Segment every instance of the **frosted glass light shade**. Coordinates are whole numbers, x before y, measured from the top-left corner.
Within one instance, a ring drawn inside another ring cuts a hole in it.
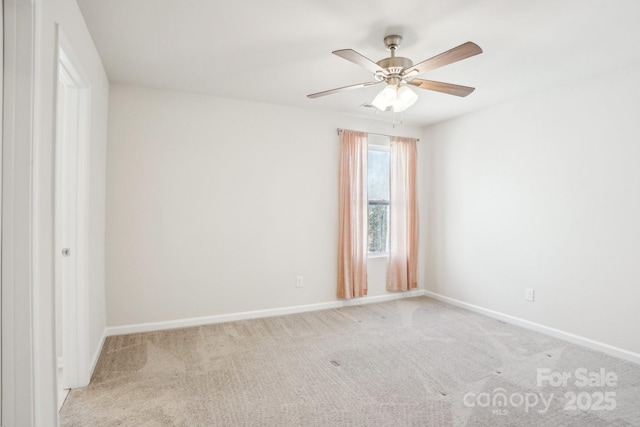
[[[379,109],[379,110],[384,111],[396,101],[397,97],[397,87],[394,85],[387,85],[383,90],[379,92],[372,102],[372,105]]]
[[[413,91],[406,86],[399,87],[395,85],[389,84],[381,91],[377,95],[372,102],[372,105],[382,111],[384,111],[391,106],[394,112],[402,112],[415,103],[418,97]]]
[[[418,97],[411,89],[406,86],[402,86],[397,90],[397,94],[396,98],[393,103],[393,112],[402,112],[415,103]]]

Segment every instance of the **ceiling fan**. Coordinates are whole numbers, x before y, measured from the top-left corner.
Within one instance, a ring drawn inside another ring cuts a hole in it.
[[[376,97],[371,104],[383,111],[391,109],[395,112],[401,112],[417,101],[417,96],[407,85],[461,97],[467,96],[475,90],[471,87],[415,78],[415,76],[426,72],[473,56],[482,53],[482,49],[473,42],[468,42],[414,65],[410,59],[403,57],[395,56],[396,51],[402,40],[400,35],[389,35],[384,38],[384,44],[391,53],[390,57],[374,62],[352,49],[337,50],[332,53],[374,73],[374,80],[368,82],[347,86],[307,95],[308,98],[316,98],[348,90],[370,86],[385,82],[387,85]]]

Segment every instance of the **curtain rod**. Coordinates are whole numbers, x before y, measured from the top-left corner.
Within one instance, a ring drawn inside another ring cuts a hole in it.
[[[391,137],[401,137],[396,135],[392,135],[377,133],[369,132],[365,132],[365,133],[373,135]],[[339,128],[337,128],[337,132],[339,136],[340,134],[344,129],[340,128]],[[415,137],[416,141],[420,141],[420,139],[416,138]]]

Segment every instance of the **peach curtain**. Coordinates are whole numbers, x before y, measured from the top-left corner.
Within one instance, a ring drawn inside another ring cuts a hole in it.
[[[339,185],[339,226],[338,251],[339,255],[338,270],[338,297],[343,298],[361,297],[367,294],[367,255],[368,225],[367,165],[368,153],[368,139],[366,133],[346,130],[342,130],[340,136]]]
[[[419,232],[416,181],[417,139],[408,138],[392,137],[390,151],[390,183],[389,238],[389,259],[387,277],[387,291],[406,291],[417,287],[417,260]]]

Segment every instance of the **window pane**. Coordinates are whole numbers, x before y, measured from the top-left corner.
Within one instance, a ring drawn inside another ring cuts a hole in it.
[[[368,196],[369,200],[389,200],[389,151],[368,150],[368,152]]]
[[[383,146],[370,145],[368,153],[368,187],[369,209],[368,250],[371,253],[388,253],[388,228],[389,206],[389,166],[390,154],[388,148]]]
[[[374,253],[384,253],[388,252],[388,222],[389,204],[383,204],[369,203],[369,218],[368,241],[368,251]]]

